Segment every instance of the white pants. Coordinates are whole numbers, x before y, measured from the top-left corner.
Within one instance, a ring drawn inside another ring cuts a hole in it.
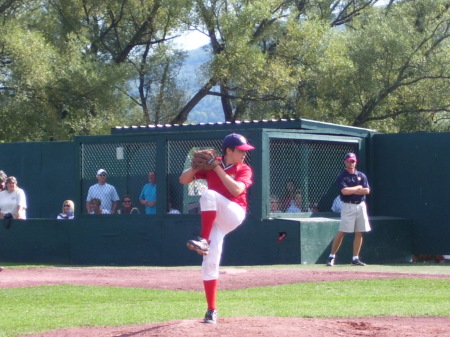
[[[365,202],[362,202],[359,204],[342,203],[341,216],[341,222],[340,226],[339,231],[348,233],[357,232],[367,232],[371,230],[368,218],[367,210]]]
[[[245,217],[245,211],[241,206],[218,193],[212,190],[206,190],[200,198],[200,205],[201,211],[216,211],[217,215],[211,231],[209,253],[203,257],[202,268],[202,279],[206,281],[209,280],[214,280],[219,278],[219,268],[221,257],[224,237],[240,225],[243,221]]]

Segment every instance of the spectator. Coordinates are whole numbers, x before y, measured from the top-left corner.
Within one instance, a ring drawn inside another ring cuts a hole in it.
[[[298,190],[294,195],[293,199],[290,201],[290,205],[289,206],[286,210],[285,213],[300,213],[302,212],[301,208],[302,202],[302,196],[300,192]]]
[[[6,187],[5,184],[7,176],[3,170],[0,170],[0,192],[4,190],[5,190]],[[4,267],[0,266],[0,273],[3,269],[4,271]]]
[[[286,182],[285,189],[282,196],[281,201],[281,207],[282,211],[287,212],[287,210],[290,206],[294,204],[296,194],[299,190],[297,183],[292,179],[288,179]]]
[[[75,209],[74,202],[71,200],[65,200],[63,203],[62,209],[62,213],[60,213],[57,217],[57,219],[61,219],[68,220],[74,219],[74,207]]]
[[[98,198],[94,198],[90,200],[89,205],[89,214],[110,214],[110,212],[106,209],[102,209],[101,206],[101,200]]]
[[[172,204],[169,200],[168,207],[169,210],[167,214],[181,214],[179,210],[175,209],[172,206]]]
[[[270,198],[270,213],[278,213],[282,212],[279,207],[279,199],[276,195],[272,195]]]
[[[334,212],[340,213],[341,212],[342,202],[339,194],[334,200],[332,205],[331,210]]]
[[[98,182],[89,188],[87,197],[86,202],[86,208],[89,214],[90,212],[90,201],[94,198],[100,199],[103,209],[107,210],[109,214],[114,214],[116,211],[118,205],[119,197],[115,188],[115,187],[107,183],[106,182],[107,176],[107,172],[103,169],[99,169],[96,176]]]
[[[2,170],[0,170],[0,192],[6,189],[6,184],[5,186],[7,176],[5,172]],[[0,266],[0,273],[3,269],[5,268]]]
[[[27,206],[25,193],[22,189],[18,187],[17,181],[15,177],[11,176],[6,179],[6,189],[0,192],[0,219],[9,219],[13,218],[18,219],[26,219],[26,210]]]
[[[142,205],[144,205],[146,214],[156,214],[156,190],[157,192],[156,183],[156,175],[155,171],[150,171],[148,175],[148,179],[149,183],[145,184],[142,190],[139,198]]]
[[[5,185],[7,176],[3,170],[0,170],[0,192],[4,190],[5,190],[6,186]]]
[[[131,197],[128,195],[124,195],[122,198],[122,206],[121,208],[117,210],[117,214],[140,214],[138,208],[134,207],[132,203]]]
[[[319,212],[318,204],[316,203],[311,203],[308,208],[308,211],[311,212],[316,213],[314,212]]]

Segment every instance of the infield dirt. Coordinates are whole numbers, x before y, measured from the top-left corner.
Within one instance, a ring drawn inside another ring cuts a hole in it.
[[[162,337],[183,336],[206,336],[210,337],[221,336],[257,336],[261,337],[278,336],[320,337],[339,336],[378,336],[391,337],[406,336],[413,337],[450,336],[449,317],[371,317],[343,319],[339,318],[316,319],[308,318],[252,317],[219,318],[219,324],[215,325],[203,324],[201,318],[197,319],[181,320],[151,324],[114,327],[88,327],[63,329],[27,336],[58,337],[120,337],[139,337],[158,336]],[[5,269],[0,276],[0,288],[21,287],[62,284],[111,286],[202,291],[199,269],[191,268],[140,268],[56,267],[47,268]],[[222,267],[220,278],[220,290],[267,286],[305,282],[315,282],[410,277],[450,279],[450,274],[425,274],[366,271],[360,268],[341,270],[336,268],[311,270],[301,270],[294,268],[232,268]]]

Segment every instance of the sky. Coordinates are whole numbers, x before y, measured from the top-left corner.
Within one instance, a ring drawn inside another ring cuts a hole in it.
[[[191,31],[190,33],[184,34],[176,39],[176,45],[178,45],[181,49],[186,50],[191,50],[196,49],[204,45],[209,43],[209,38],[207,37],[203,34],[197,31]]]

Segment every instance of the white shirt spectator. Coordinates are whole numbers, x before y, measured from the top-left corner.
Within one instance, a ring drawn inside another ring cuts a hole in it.
[[[342,202],[340,198],[340,195],[338,195],[334,200],[331,209],[334,212],[340,213],[341,211]]]
[[[27,208],[26,197],[24,192],[21,188],[17,188],[11,193],[7,190],[0,192],[0,212],[4,214],[11,213],[14,218],[19,218],[18,210],[20,205],[24,208],[21,215],[21,219],[26,219],[26,215],[25,210]]]
[[[74,219],[74,217],[73,213],[68,215],[69,214],[64,213],[60,213],[57,217],[58,220],[70,220]]]
[[[101,209],[101,214],[111,214],[108,210],[104,209]],[[90,214],[97,214],[93,211],[91,211]]]
[[[101,208],[106,210],[111,213],[113,202],[120,200],[120,199],[114,186],[106,183],[102,185],[98,184],[93,185],[89,188],[88,193],[86,200],[88,202],[94,198],[97,198],[101,200]]]

